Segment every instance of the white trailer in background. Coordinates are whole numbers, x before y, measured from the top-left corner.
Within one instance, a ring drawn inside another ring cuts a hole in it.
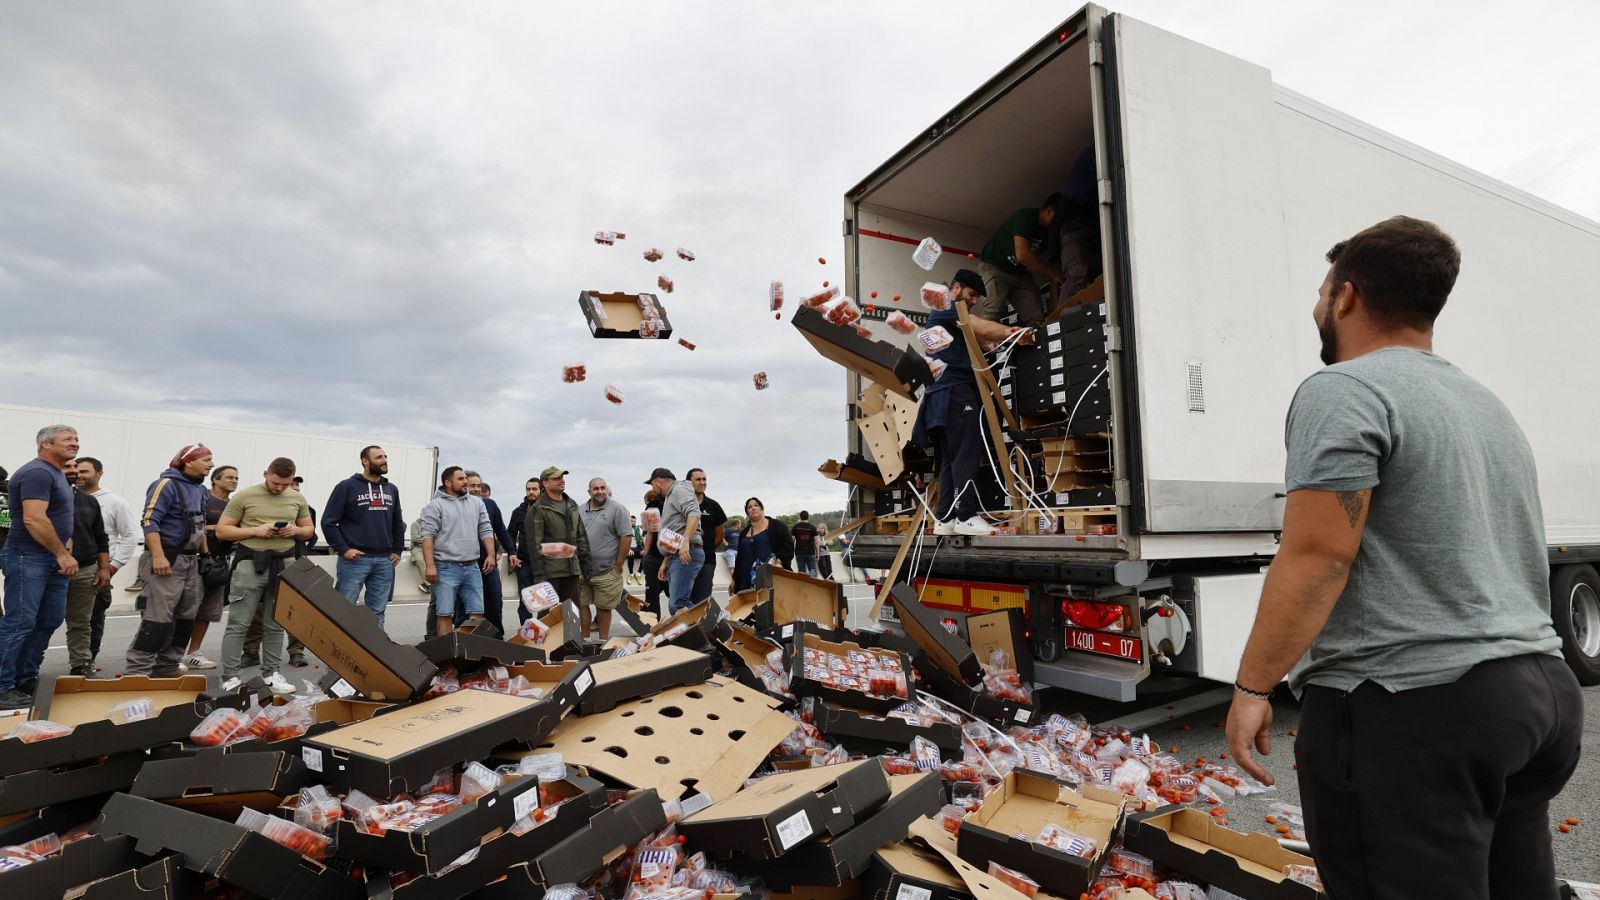
[[[311,505],[321,511],[335,483],[360,471],[360,449],[370,444],[381,444],[389,457],[389,480],[399,487],[402,512],[409,523],[432,497],[437,483],[438,448],[390,441],[331,438],[193,421],[157,420],[62,409],[0,405],[0,465],[11,471],[36,456],[35,435],[41,427],[64,423],[78,430],[82,455],[99,459],[106,469],[102,485],[138,507],[149,484],[163,472],[175,451],[188,443],[203,443],[213,451],[216,464],[237,466],[243,487],[260,481],[268,463],[277,456],[294,459]],[[401,568],[396,597],[417,593],[411,566]],[[117,584],[131,583],[134,571],[118,572]]]
[[[1141,680],[1158,671],[1232,680],[1281,524],[1284,468],[1283,421],[1294,388],[1318,366],[1319,341],[1310,316],[1330,245],[1379,220],[1401,213],[1436,221],[1460,243],[1463,271],[1436,330],[1436,351],[1488,385],[1513,411],[1536,452],[1551,561],[1552,613],[1572,666],[1586,684],[1600,682],[1600,424],[1592,398],[1600,379],[1595,346],[1600,330],[1600,225],[1277,86],[1267,69],[1091,4],[1029,49],[845,194],[847,289],[856,298],[878,290],[876,337],[905,341],[880,322],[889,309],[916,311],[917,285],[931,277],[912,264],[912,245],[929,234],[948,247],[978,250],[1005,217],[1058,191],[1079,152],[1092,147],[1097,162],[1101,241],[1108,306],[1116,534],[947,539],[916,578],[929,580],[925,601],[957,610],[1025,604],[1041,683],[1129,700]],[[1132,611],[1130,630],[1108,641],[1062,620],[1068,600],[1121,603]],[[901,538],[864,534],[855,545],[856,565],[888,568]],[[854,494],[851,515],[907,511],[904,497]],[[968,263],[963,253],[946,253],[930,276],[942,281]],[[869,453],[852,427],[850,451]],[[856,399],[860,380],[852,375],[847,403]]]

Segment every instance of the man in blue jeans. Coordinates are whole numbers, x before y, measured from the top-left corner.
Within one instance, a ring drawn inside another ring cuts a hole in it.
[[[373,445],[361,450],[362,471],[335,485],[325,508],[322,527],[329,545],[339,556],[336,565],[336,590],[353,603],[360,602],[365,588],[365,604],[383,623],[386,608],[392,597],[397,563],[404,545],[405,531],[398,488],[384,477],[388,472],[387,456],[383,448]]]
[[[42,660],[51,635],[64,621],[69,580],[80,568],[67,547],[73,532],[74,499],[63,469],[78,454],[79,440],[76,430],[63,424],[41,428],[36,437],[37,457],[20,467],[9,479],[7,504],[17,520],[0,555],[0,569],[5,577],[5,615],[0,620],[0,709],[14,710],[31,707]]]
[[[482,501],[467,491],[467,476],[460,466],[449,466],[441,473],[441,487],[419,516],[419,535],[425,563],[425,578],[433,587],[432,595],[435,607],[433,634],[443,634],[453,630],[457,601],[468,615],[483,613],[482,574],[499,565],[491,523]],[[481,543],[483,562],[479,563]]]
[[[668,584],[669,616],[693,605],[693,589],[700,570],[706,559],[703,537],[700,532],[700,506],[691,482],[677,480],[669,469],[657,467],[646,483],[664,498],[661,529],[656,536],[664,557],[662,577]]]

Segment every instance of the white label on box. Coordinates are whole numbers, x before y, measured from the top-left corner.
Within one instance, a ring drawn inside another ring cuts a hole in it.
[[[1066,395],[1064,391],[1055,391],[1052,396],[1052,402],[1056,405],[1064,405],[1066,402]]]
[[[1045,330],[1047,335],[1053,335],[1058,334],[1061,330],[1061,324],[1059,320],[1047,323]]]
[[[1064,386],[1064,373],[1053,373],[1051,377],[1050,383],[1052,387]]]
[[[540,793],[539,788],[535,787],[525,791],[514,798],[514,814],[516,821],[525,818],[537,808]]]
[[[1018,723],[1025,723],[1029,720],[1031,713],[1029,709],[1018,708],[1013,716]]]
[[[351,684],[346,680],[342,678],[332,685],[331,690],[335,697],[342,699],[347,699],[356,695],[357,692]]]
[[[594,681],[592,674],[586,667],[574,682],[574,686],[576,691],[580,697],[591,687]]]
[[[901,885],[896,894],[895,900],[931,900],[932,895],[931,890],[910,885]]]
[[[778,824],[776,829],[781,849],[787,851],[800,842],[813,835],[813,828],[805,811],[802,810]]]
[[[680,800],[680,808],[682,815],[686,817],[705,809],[712,805],[713,799],[709,793],[700,793]]]
[[[302,747],[302,753],[303,761],[307,769],[320,773],[323,772],[323,756],[321,750],[313,747]]]
[[[792,637],[794,630],[794,624],[790,624],[785,626],[782,632],[782,637],[787,638]]]
[[[1047,352],[1052,353],[1059,353],[1062,349],[1062,341],[1058,339],[1048,342],[1047,348]]]
[[[1064,358],[1057,356],[1050,357],[1050,368],[1055,369],[1060,369],[1064,367]]]

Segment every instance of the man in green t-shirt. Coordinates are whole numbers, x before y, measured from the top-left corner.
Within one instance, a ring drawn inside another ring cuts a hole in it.
[[[1010,310],[1016,312],[1020,325],[1038,327],[1043,324],[1045,310],[1044,299],[1038,287],[1039,279],[1048,279],[1053,287],[1062,283],[1066,276],[1040,256],[1060,202],[1060,194],[1051,194],[1040,208],[1021,208],[1005,219],[983,247],[978,267],[988,293],[972,314],[998,323]]]
[[[231,497],[217,524],[216,536],[223,540],[237,542],[223,647],[223,690],[231,690],[238,685],[244,640],[258,607],[265,607],[262,618],[261,673],[274,694],[293,694],[294,687],[278,673],[284,647],[284,631],[273,616],[277,581],[285,560],[295,555],[297,541],[307,541],[316,533],[308,504],[302,493],[292,489],[296,468],[292,459],[276,458],[267,466],[263,483],[240,490]]]

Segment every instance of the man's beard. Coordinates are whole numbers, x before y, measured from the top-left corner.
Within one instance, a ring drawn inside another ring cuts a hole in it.
[[[1333,311],[1331,304],[1322,322],[1318,327],[1319,336],[1321,340],[1321,359],[1324,365],[1334,365],[1338,360],[1338,346],[1337,337],[1334,327]]]
[[[387,464],[385,463],[374,467],[369,465],[368,469],[368,474],[374,476],[383,476],[387,474],[388,468]]]

